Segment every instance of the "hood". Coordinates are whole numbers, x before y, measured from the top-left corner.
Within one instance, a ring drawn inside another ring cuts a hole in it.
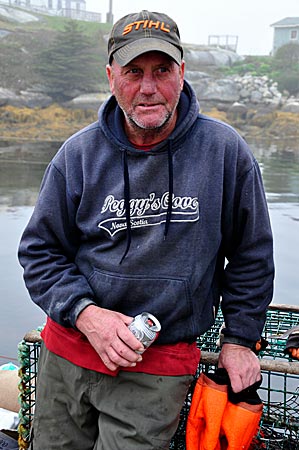
[[[173,131],[165,140],[146,153],[149,154],[167,150],[170,139],[172,142],[172,149],[174,151],[184,138],[191,128],[198,116],[199,110],[199,104],[194,91],[190,84],[185,79],[183,89],[178,106],[178,118],[175,129]],[[111,96],[106,102],[101,105],[98,114],[99,123],[102,130],[109,141],[115,143],[116,147],[121,151],[127,151],[140,154],[140,150],[136,150],[128,140],[124,131],[123,124],[123,114],[114,96]]]

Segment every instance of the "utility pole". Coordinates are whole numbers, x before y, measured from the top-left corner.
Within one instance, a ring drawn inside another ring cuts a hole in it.
[[[106,16],[106,22],[112,24],[113,24],[113,11],[112,13],[113,8],[112,4],[112,0],[109,0],[109,11]]]

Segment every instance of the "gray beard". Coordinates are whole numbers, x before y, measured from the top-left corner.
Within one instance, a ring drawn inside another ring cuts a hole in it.
[[[170,113],[167,114],[163,119],[159,125],[152,126],[148,126],[136,120],[132,115],[128,115],[123,111],[126,118],[129,123],[136,129],[141,129],[145,131],[150,131],[157,130],[157,131],[161,129],[169,122],[172,117],[174,112]]]

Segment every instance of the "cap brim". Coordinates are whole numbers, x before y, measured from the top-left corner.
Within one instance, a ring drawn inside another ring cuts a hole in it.
[[[180,66],[182,59],[182,54],[180,49],[174,45],[164,40],[159,39],[155,38],[142,38],[128,44],[113,53],[112,56],[120,66],[124,66],[128,64],[135,58],[139,56],[144,53],[152,51],[159,51],[165,53],[171,57]]]

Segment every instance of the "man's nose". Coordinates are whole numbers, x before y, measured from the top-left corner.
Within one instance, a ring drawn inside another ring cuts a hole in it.
[[[155,93],[157,89],[156,82],[156,81],[153,75],[151,74],[144,74],[142,78],[141,84],[140,87],[140,92],[147,95]]]

